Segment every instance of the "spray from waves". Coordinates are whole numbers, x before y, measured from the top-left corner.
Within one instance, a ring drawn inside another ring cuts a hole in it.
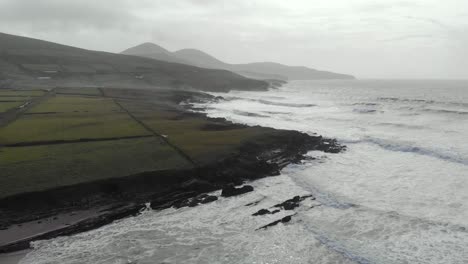
[[[359,102],[357,103],[353,103],[349,105],[359,106],[357,105],[370,106],[377,106],[381,105],[377,103],[363,102]]]
[[[347,209],[358,205],[348,202],[339,200],[335,196],[329,193],[324,192],[317,188],[313,185],[308,184],[308,182],[298,177],[292,177],[291,179],[299,186],[305,190],[313,195],[316,199],[321,204],[328,207],[339,209]],[[305,170],[310,167],[314,166],[314,162],[308,162],[300,164],[290,164],[281,172],[287,175],[294,175],[298,171]],[[306,155],[313,158],[313,160],[321,159],[324,158],[316,155],[322,155],[323,153],[315,151],[311,151]]]
[[[244,111],[237,110],[233,110],[232,112],[237,115],[251,117],[257,117],[264,118],[269,117],[268,115],[264,115],[256,113]]]
[[[339,141],[345,144],[358,144],[362,143],[367,144],[372,144],[378,146],[383,149],[391,151],[400,152],[413,153],[418,155],[427,156],[439,159],[446,161],[460,164],[464,165],[468,165],[468,159],[462,157],[458,155],[451,154],[447,154],[434,149],[427,148],[413,145],[414,144],[410,142],[396,141],[392,141],[384,139],[366,136],[362,139],[354,140],[341,140]]]
[[[449,101],[426,100],[424,99],[409,99],[405,98],[389,97],[378,97],[377,99],[378,101],[389,102],[393,102],[412,103],[428,105],[438,105],[462,107],[467,107],[468,109],[468,103],[463,102]]]
[[[400,128],[411,129],[418,129],[416,130],[424,129],[428,129],[427,127],[420,125],[413,125],[401,123],[400,123],[382,122],[381,123],[377,123],[375,124],[379,126],[390,127]]]
[[[467,254],[463,249],[467,244],[467,233],[464,227],[442,223],[436,223],[423,219],[402,215],[393,211],[381,211],[365,207],[358,207],[345,210],[337,209],[324,210],[329,214],[320,219],[316,218],[322,213],[310,210],[301,215],[301,222],[308,231],[313,234],[320,242],[349,259],[361,264],[380,263],[464,263],[463,259],[467,258]],[[458,245],[460,251],[454,251],[454,245]]]
[[[348,250],[347,248],[336,241],[329,238],[324,234],[317,233],[315,230],[308,228],[310,229],[308,229],[310,233],[315,234],[315,236],[320,242],[336,252],[337,252],[344,256],[344,257],[353,261],[360,264],[371,264],[374,262],[372,262],[368,259],[362,256],[360,256]]]
[[[364,114],[369,114],[376,113],[378,112],[383,113],[383,111],[378,111],[375,109],[358,109],[356,108],[352,110],[354,111],[352,112]]]
[[[443,109],[439,109],[425,108],[421,110],[423,111],[435,113],[442,114],[447,114],[464,115],[468,115],[468,111],[453,110]]]
[[[268,105],[278,106],[289,107],[300,108],[313,107],[317,106],[316,104],[312,104],[294,103],[286,103],[271,101],[262,99],[258,99],[248,98],[239,97],[225,96],[227,97],[222,97],[222,99],[218,97],[217,99],[220,100],[230,101],[239,100],[252,102],[256,102],[261,104]]]

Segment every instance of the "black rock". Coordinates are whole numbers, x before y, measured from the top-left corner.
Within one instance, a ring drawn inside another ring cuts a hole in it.
[[[187,202],[186,204],[187,199],[196,195],[196,192],[173,192],[161,197],[157,197],[157,198],[151,200],[151,208],[155,210],[160,210],[168,208],[173,207],[173,206],[177,208],[184,206],[188,206]]]
[[[270,214],[272,213],[268,210],[266,209],[262,209],[253,214],[253,216],[265,215],[266,214]]]
[[[226,197],[236,196],[242,194],[253,191],[254,189],[252,186],[248,185],[244,185],[243,187],[237,188],[231,185],[228,186],[222,189],[222,191],[221,196]]]
[[[218,197],[205,194],[204,194],[199,195],[199,196],[182,200],[174,204],[175,209],[176,208],[187,207],[194,207],[199,205],[200,204],[205,204],[218,200]]]
[[[212,202],[218,200],[218,197],[214,196],[208,196],[204,198],[199,202],[203,204],[204,204]]]
[[[277,225],[279,223],[286,223],[291,221],[293,215],[288,215],[290,216],[286,216],[281,219],[275,221],[268,224],[257,229],[257,230],[264,229],[268,228],[269,227]]]
[[[187,203],[187,206],[190,207],[194,207],[198,205],[199,205],[199,200],[195,199],[193,199]]]
[[[214,185],[206,181],[198,179],[192,179],[183,183],[182,183],[181,187],[186,190],[188,191],[192,191],[200,193],[205,192],[209,192],[215,190],[216,188]]]
[[[285,201],[282,203],[274,205],[274,207],[282,208],[286,210],[292,210],[299,206],[301,201],[306,200],[304,199],[309,198],[316,199],[309,195],[307,196],[296,196],[291,199],[289,199]]]

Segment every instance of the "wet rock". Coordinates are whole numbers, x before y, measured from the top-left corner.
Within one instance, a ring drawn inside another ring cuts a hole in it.
[[[218,200],[218,197],[214,196],[208,196],[201,201],[199,202],[203,204],[204,204],[212,202]]]
[[[251,215],[256,216],[268,214],[272,214],[271,213],[269,210],[265,209],[260,209],[260,210],[253,214]]]
[[[281,208],[282,208],[285,210],[292,210],[300,206],[300,202],[306,199],[307,198],[311,198],[316,199],[312,197],[314,196],[309,195],[305,196],[296,196],[291,199],[289,199],[285,201],[282,203],[274,205],[274,207]]]
[[[253,206],[259,204],[263,199],[256,201],[246,204],[245,206]]]
[[[157,197],[151,200],[151,204],[150,207],[154,210],[160,210],[172,207],[174,207],[178,208],[182,206],[188,206],[183,202],[187,201],[187,199],[192,197],[196,195],[196,192],[191,191],[189,192],[174,192],[161,197]]]
[[[187,207],[193,207],[197,206],[201,204],[205,204],[218,200],[218,197],[205,194],[203,194],[196,197],[190,198],[189,198],[177,203],[173,206],[176,208]]]
[[[199,179],[193,178],[195,179],[192,179],[183,183],[182,183],[181,187],[186,190],[189,191],[193,191],[199,193],[208,192],[212,191],[216,189],[216,186],[206,181]]]
[[[254,216],[259,216],[269,214],[275,214],[281,211],[278,209],[271,211],[267,209],[260,209],[260,210],[253,214],[251,215]]]
[[[254,189],[253,187],[249,185],[245,185],[239,188],[237,188],[231,185],[228,186],[222,189],[222,191],[221,196],[226,197],[236,196],[239,195],[253,191]]]
[[[291,221],[293,215],[289,215],[284,217],[283,218],[270,223],[257,229],[257,230],[264,229],[268,229],[266,228],[274,226],[280,223],[286,223]]]
[[[281,219],[282,224],[283,223],[290,222],[290,221],[292,218],[292,216],[290,215],[288,216],[287,216]]]

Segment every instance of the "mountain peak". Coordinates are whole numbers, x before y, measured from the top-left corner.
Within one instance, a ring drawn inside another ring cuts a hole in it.
[[[154,43],[148,42],[146,42],[131,48],[127,49],[120,53],[125,54],[131,55],[146,54],[151,54],[160,53],[169,54],[170,52],[164,48]]]
[[[352,75],[341,74],[313,69],[303,66],[289,66],[274,62],[257,62],[242,64],[231,64],[223,62],[201,50],[190,48],[182,49],[174,52],[170,52],[159,46],[153,43],[145,43],[122,52],[123,54],[140,56],[165,61],[187,64],[203,68],[218,69],[222,69],[234,72],[249,78],[262,79],[306,80],[325,79],[354,79]]]
[[[200,50],[196,49],[192,49],[186,48],[188,49],[183,49],[173,52],[174,56],[175,56],[186,61],[189,61],[196,65],[203,67],[214,68],[224,68],[225,64],[225,63],[206,53]]]

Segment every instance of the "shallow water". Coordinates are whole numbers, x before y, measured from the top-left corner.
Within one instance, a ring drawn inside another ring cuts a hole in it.
[[[341,154],[308,153],[317,158],[300,165],[292,165],[283,170],[282,175],[253,182],[254,192],[238,197],[221,199],[213,203],[193,208],[169,209],[159,212],[148,211],[138,217],[125,219],[96,230],[72,236],[34,243],[35,248],[21,263],[468,263],[468,124],[468,81],[370,81],[294,81],[279,89],[266,92],[235,92],[214,95],[224,96],[225,100],[203,104],[211,117],[225,117],[235,122],[289,129],[335,137],[349,148]],[[273,215],[252,217],[252,213],[297,195],[312,194],[317,197],[317,201],[307,200],[298,208],[291,222],[255,232],[258,227],[295,212],[288,211]],[[244,206],[255,201],[260,202],[252,206]]]

